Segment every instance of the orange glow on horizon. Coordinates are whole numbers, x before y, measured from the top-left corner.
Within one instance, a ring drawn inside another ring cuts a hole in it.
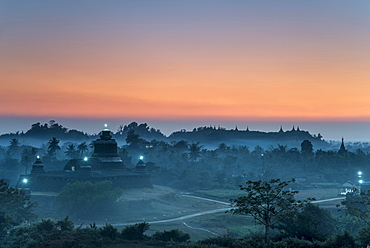
[[[370,120],[370,53],[368,27],[361,17],[351,17],[356,20],[342,18],[347,9],[343,6],[343,11],[329,15],[318,6],[315,12],[321,19],[303,11],[302,18],[293,10],[279,10],[256,4],[259,11],[251,20],[243,11],[251,11],[248,6],[239,13],[236,7],[226,17],[220,18],[219,11],[228,11],[223,9],[208,14],[208,19],[203,19],[203,13],[194,14],[194,24],[188,17],[188,13],[179,9],[149,17],[143,14],[157,14],[133,5],[133,14],[124,12],[131,17],[126,20],[121,13],[103,15],[96,19],[94,14],[78,15],[72,11],[70,16],[41,10],[27,19],[15,11],[10,13],[7,20],[4,10],[3,24],[0,28],[4,29],[5,38],[0,42],[0,116],[45,116],[110,118],[129,117],[159,119],[200,119],[271,120],[281,119],[308,120]],[[113,8],[102,13],[115,13]],[[284,15],[285,11],[292,11],[291,15]]]

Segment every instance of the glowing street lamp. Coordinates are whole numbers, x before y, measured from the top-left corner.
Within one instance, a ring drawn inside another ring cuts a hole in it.
[[[83,159],[86,163],[88,161],[88,157],[84,157],[84,159]]]
[[[21,181],[25,184],[29,183],[28,182],[28,179],[26,178],[25,178]]]
[[[358,181],[361,185],[364,181],[362,179],[362,174],[364,174],[360,171],[358,171],[357,175],[358,173],[358,177],[359,181]]]
[[[139,159],[142,160],[144,159],[144,156],[140,156]]]

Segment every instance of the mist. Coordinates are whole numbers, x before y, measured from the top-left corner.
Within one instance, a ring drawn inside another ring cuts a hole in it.
[[[29,130],[13,133],[9,132],[0,136],[0,167],[1,175],[8,180],[12,186],[25,190],[38,205],[35,210],[39,219],[62,219],[68,216],[68,220],[85,228],[90,228],[89,224],[95,223],[96,228],[104,229],[107,222],[127,239],[133,237],[125,233],[131,228],[138,228],[135,223],[147,223],[144,239],[152,239],[166,228],[181,230],[181,235],[190,234],[189,239],[196,242],[212,235],[241,235],[229,228],[239,228],[246,224],[238,222],[236,216],[223,214],[230,209],[229,199],[239,197],[241,193],[238,187],[248,181],[268,181],[277,178],[284,180],[297,179],[289,187],[293,190],[301,191],[302,196],[317,197],[334,201],[326,207],[336,216],[335,207],[341,184],[358,181],[357,172],[361,171],[366,182],[370,171],[368,166],[370,147],[368,142],[327,141],[321,135],[313,134],[297,126],[284,131],[282,127],[274,133],[254,130],[241,130],[236,125],[233,129],[211,126],[195,127],[190,131],[183,129],[174,132],[167,136],[158,129],[143,123],[132,122],[125,125],[121,123],[115,132],[105,128],[98,134],[90,134],[84,130],[70,129],[52,120],[46,123],[34,122]],[[98,148],[94,147],[102,142],[108,144],[117,144],[111,160],[122,164],[122,169],[112,168],[104,172],[96,163]],[[136,182],[128,178],[118,180],[120,173],[138,173]],[[56,181],[40,181],[42,177],[59,179],[55,175],[60,175],[69,181],[61,184]],[[97,180],[105,173],[114,174],[111,180]],[[207,218],[208,214],[219,219],[218,224]],[[80,175],[78,181],[69,177],[74,174]],[[86,171],[84,166],[89,164],[91,172]],[[145,180],[140,183],[138,175]]]

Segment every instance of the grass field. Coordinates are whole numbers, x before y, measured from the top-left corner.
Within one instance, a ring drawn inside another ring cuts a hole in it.
[[[240,190],[221,189],[213,189],[211,190],[199,190],[194,193],[200,194],[205,196],[221,198],[227,198],[227,199],[244,195],[246,193]]]
[[[187,220],[156,224],[152,224],[148,234],[152,234],[156,231],[160,231],[174,229],[179,229],[190,234],[193,241],[210,237],[214,237],[217,235],[223,235],[227,234],[231,235],[240,236],[246,235],[252,232],[262,232],[262,227],[254,222],[251,217],[223,213],[210,214],[196,217]],[[132,218],[142,217],[147,221],[170,218],[202,211],[219,208],[224,208],[225,205],[182,196],[167,188],[157,188],[155,195],[150,204],[150,210],[141,211],[136,213],[130,213]],[[310,189],[300,190],[297,195],[297,199],[302,199],[314,197],[318,200],[337,197],[338,192],[337,188],[319,188],[317,189]],[[202,197],[217,198],[227,203],[229,198],[235,198],[246,193],[239,190],[232,190],[217,189],[211,190],[196,191],[196,195],[201,195]],[[164,192],[166,196],[160,194],[159,192]]]
[[[325,199],[338,197],[338,189],[336,188],[319,188],[317,189],[311,189],[299,190],[299,192],[296,197],[298,199],[312,198],[313,197],[319,200]]]
[[[200,239],[204,239],[208,237],[214,237],[218,236],[227,235],[243,236],[253,232],[261,231],[261,226],[255,223],[252,218],[244,216],[222,213],[216,213],[218,214],[205,215],[189,219],[183,221],[179,221],[167,223],[155,224],[151,224],[151,227],[147,234],[152,234],[156,231],[160,231],[174,229],[179,229],[185,232],[190,234],[192,241],[195,241]]]
[[[135,189],[125,190],[123,196],[118,203],[114,212],[107,216],[95,216],[90,219],[82,220],[75,220],[75,224],[85,223],[86,224],[94,223],[103,225],[106,223],[114,224],[148,222],[171,219],[182,216],[197,213],[208,210],[219,209],[227,207],[227,205],[215,202],[203,200],[198,198],[186,197],[167,187],[155,186],[154,189]],[[190,234],[193,241],[215,236],[228,234],[238,236],[242,236],[252,232],[261,232],[261,226],[257,225],[251,217],[230,214],[223,212],[203,215],[184,220],[152,224],[147,234],[152,234],[156,231],[160,231],[174,229],[179,229]],[[245,193],[239,190],[234,190],[214,189],[216,190],[198,191],[196,195],[207,198],[216,199],[226,203],[231,198],[237,198]],[[314,196],[317,200],[337,197],[338,190],[334,188],[302,189],[297,196],[297,199],[303,199]],[[46,218],[48,213],[45,211],[41,218]],[[64,218],[64,216],[51,216],[54,218]],[[121,225],[118,225],[119,228],[125,228]]]
[[[336,197],[338,193],[338,189],[336,187],[332,187],[330,188],[322,188],[308,189],[298,190],[299,192],[296,196],[297,199],[302,199],[315,197],[317,200],[335,197]],[[245,195],[245,192],[240,190],[217,189],[216,189],[212,189],[214,190],[199,190],[194,193],[199,194],[205,197],[218,198],[228,201],[231,198],[236,198],[240,196]]]

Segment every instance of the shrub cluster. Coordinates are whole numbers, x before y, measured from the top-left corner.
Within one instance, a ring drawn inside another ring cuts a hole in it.
[[[65,219],[57,221],[49,219],[44,219],[39,222],[36,222],[29,225],[21,225],[11,230],[0,242],[0,247],[9,248],[38,248],[47,247],[60,248],[77,247],[81,248],[88,247],[102,247],[110,245],[117,245],[121,244],[126,245],[133,241],[160,243],[161,247],[166,246],[165,242],[178,243],[184,243],[188,242],[190,238],[189,234],[184,233],[176,229],[168,231],[156,232],[152,237],[144,234],[149,228],[150,225],[146,222],[128,226],[120,231],[109,223],[102,227],[92,224],[86,227],[81,226],[76,228],[67,216]]]

